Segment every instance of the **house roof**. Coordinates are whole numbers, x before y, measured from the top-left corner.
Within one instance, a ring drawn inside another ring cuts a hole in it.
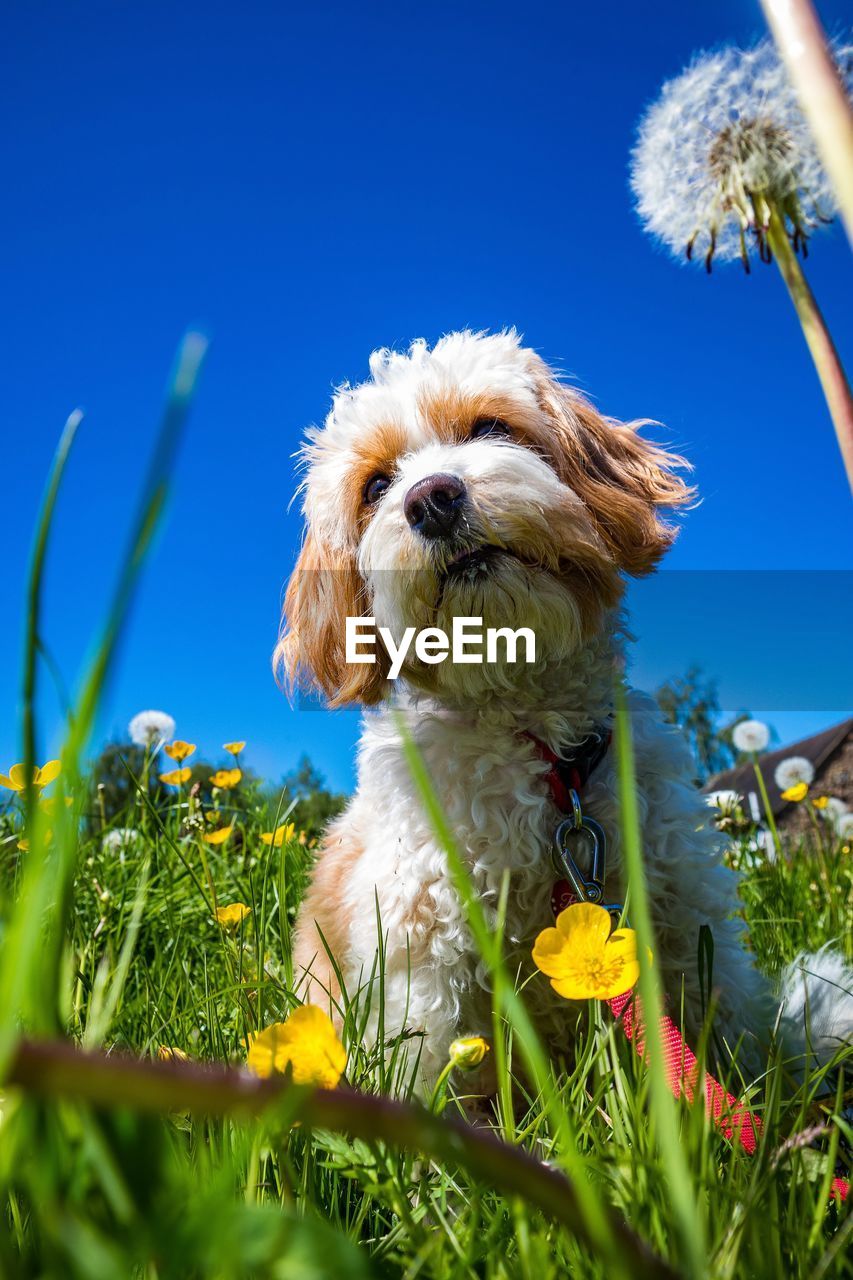
[[[761,756],[760,762],[771,808],[775,817],[785,808],[787,803],[783,799],[774,778],[775,771],[779,763],[792,756],[803,756],[813,764],[816,776],[853,731],[853,718],[849,718],[825,731]],[[706,783],[703,790],[707,792],[731,789],[745,796],[756,789],[756,780],[752,763],[748,762],[716,775]]]

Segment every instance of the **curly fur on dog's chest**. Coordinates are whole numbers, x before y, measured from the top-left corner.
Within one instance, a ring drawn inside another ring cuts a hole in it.
[[[367,716],[359,754],[359,788],[344,816],[333,830],[323,862],[346,861],[333,908],[344,925],[335,950],[350,989],[369,980],[377,951],[377,903],[385,945],[385,1024],[425,1034],[422,1064],[427,1077],[442,1066],[449,1041],[456,1035],[489,1030],[488,976],[478,958],[440,846],[427,817],[404,755],[395,721],[385,710]],[[550,923],[550,896],[555,876],[551,861],[552,834],[561,815],[553,805],[544,776],[547,769],[528,739],[510,726],[489,725],[421,707],[410,719],[411,729],[490,924],[495,922],[503,877],[510,876],[503,944],[512,971],[531,978],[525,995],[542,1033],[557,1047],[566,1040],[568,1007],[532,969],[530,953],[536,934]],[[661,723],[651,699],[633,693],[631,716],[638,762],[638,803],[643,830],[647,871],[665,978],[674,995],[681,985],[688,1010],[699,1016],[701,1001],[695,960],[700,924],[713,923],[718,974],[735,962],[744,970],[739,925],[730,917],[737,904],[735,878],[720,862],[717,837],[705,820],[707,811],[690,780],[690,758],[679,735]],[[607,832],[607,895],[618,898],[623,892],[618,788],[612,755],[598,766],[585,790],[584,805]],[[307,909],[329,912],[330,904],[317,898]]]

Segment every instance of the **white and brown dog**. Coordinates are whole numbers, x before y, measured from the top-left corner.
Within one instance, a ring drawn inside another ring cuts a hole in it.
[[[382,350],[370,357],[370,381],[338,390],[324,428],[311,431],[305,450],[305,542],[288,589],[277,657],[290,683],[308,682],[336,706],[359,703],[365,710],[356,794],[327,834],[297,926],[296,961],[304,996],[323,1003],[340,998],[327,950],[332,951],[351,995],[375,973],[378,904],[385,938],[385,1034],[407,1027],[423,1036],[421,1065],[427,1081],[444,1065],[452,1038],[490,1028],[488,977],[478,960],[443,854],[420,802],[389,707],[398,708],[419,748],[486,911],[495,915],[503,877],[510,875],[504,940],[511,968],[529,974],[533,939],[551,921],[553,836],[562,815],[547,780],[549,753],[568,761],[611,722],[615,679],[624,659],[618,612],[625,576],[650,573],[675,537],[663,514],[688,502],[693,493],[677,473],[684,463],[640,435],[642,425],[605,419],[510,331],[488,336],[465,331],[445,336],[432,350],[419,340],[404,355]],[[737,878],[721,861],[721,840],[692,781],[695,767],[680,732],[664,724],[649,696],[629,694],[645,861],[663,978],[690,1036],[696,1036],[703,1012],[696,951],[702,924],[711,928],[718,1029],[732,1045],[743,1036],[763,1038],[775,1021],[772,983],[754,968],[738,913]],[[469,664],[407,662],[397,682],[387,680],[388,659],[369,666],[345,661],[345,619],[368,615],[399,639],[407,627],[451,629],[454,616],[482,618],[484,627],[532,627],[537,644],[536,661]],[[835,955],[823,953],[792,969],[784,989],[787,1023],[800,1025],[808,1008],[813,1044],[827,1054],[850,1037],[853,1015],[850,975]],[[594,765],[582,803],[607,834],[607,898],[621,900],[625,891],[615,762],[611,751]],[[539,1027],[556,1052],[568,1047],[571,1009],[538,974],[525,990]]]

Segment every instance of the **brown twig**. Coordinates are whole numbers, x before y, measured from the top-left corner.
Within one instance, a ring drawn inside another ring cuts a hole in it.
[[[297,1116],[304,1126],[345,1132],[359,1138],[419,1151],[436,1160],[457,1163],[478,1179],[527,1202],[589,1245],[589,1238],[572,1183],[564,1174],[488,1133],[432,1114],[423,1107],[348,1090],[300,1089],[281,1078],[261,1080],[239,1069],[192,1063],[149,1061],[118,1054],[80,1051],[64,1040],[22,1040],[13,1055],[5,1082],[42,1096],[81,1100],[102,1106],[125,1106],[141,1111],[162,1113],[187,1111],[209,1115],[258,1116],[273,1109],[285,1109],[290,1119]],[[677,1280],[678,1273],[656,1255],[612,1210],[608,1210],[609,1230],[614,1247],[612,1262],[621,1263],[626,1273],[656,1280]]]

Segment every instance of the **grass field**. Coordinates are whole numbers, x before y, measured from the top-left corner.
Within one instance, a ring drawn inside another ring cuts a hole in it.
[[[312,832],[263,841],[286,822],[289,801],[243,779],[191,799],[186,786],[150,790],[144,773],[180,767],[160,755],[128,783],[127,807],[104,820],[99,793],[82,765],[132,589],[163,504],[171,452],[188,402],[202,349],[189,345],[182,354],[122,579],[71,720],[60,773],[43,798],[37,785],[6,796],[0,815],[3,944],[0,953],[0,1061],[4,1082],[0,1128],[0,1277],[126,1277],[519,1276],[825,1277],[848,1274],[851,1218],[828,1194],[835,1167],[852,1135],[844,1116],[844,1071],[817,1073],[798,1083],[774,1054],[759,1079],[729,1081],[764,1120],[759,1151],[751,1158],[708,1126],[702,1108],[675,1103],[662,1081],[653,1043],[649,1067],[642,1065],[595,1001],[573,1065],[546,1060],[525,1016],[523,998],[500,962],[500,937],[488,934],[447,836],[448,858],[495,988],[492,1051],[499,1083],[493,1139],[460,1123],[467,1076],[455,1069],[427,1107],[413,1096],[418,1038],[381,1022],[381,1048],[359,1043],[367,996],[349,991],[344,1010],[345,1073],[337,1090],[312,1095],[283,1080],[260,1083],[245,1072],[247,1040],[298,1004],[290,963],[292,923],[310,864]],[[851,951],[853,896],[851,851],[825,829],[775,860],[743,852],[744,906],[758,958],[773,971],[799,951],[831,941]],[[35,544],[23,686],[24,777],[36,760],[40,573],[61,466],[73,435],[73,423],[62,445]],[[630,743],[621,739],[627,844],[633,847],[632,917],[644,938],[641,856],[631,824]],[[653,964],[641,974],[643,1001],[652,1009],[656,991]],[[441,815],[422,776],[422,791],[441,835]],[[232,924],[216,912],[233,903],[247,907]],[[231,1064],[232,1071],[206,1075],[197,1063]]]

